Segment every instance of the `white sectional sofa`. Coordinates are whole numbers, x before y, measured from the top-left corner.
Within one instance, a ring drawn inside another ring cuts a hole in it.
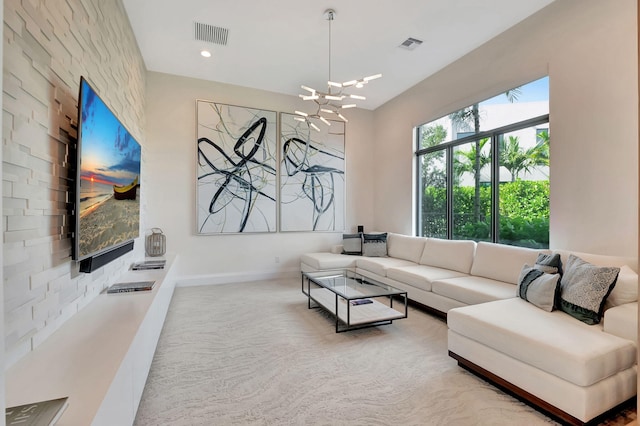
[[[341,254],[341,246],[334,247],[330,252],[301,255],[301,270],[305,272],[350,268],[362,275],[407,291],[409,299],[447,317],[449,354],[463,367],[491,381],[566,423],[581,424],[598,421],[598,417],[633,398],[637,388],[637,259],[558,251],[564,264],[571,253],[594,265],[621,267],[617,283],[607,300],[603,319],[599,324],[589,325],[559,310],[548,312],[519,297],[517,291],[523,265],[534,265],[540,253],[551,254],[550,250],[537,250],[491,243],[414,237],[390,233],[387,237],[387,257],[371,257]]]

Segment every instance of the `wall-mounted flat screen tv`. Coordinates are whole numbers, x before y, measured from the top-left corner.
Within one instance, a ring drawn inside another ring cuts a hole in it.
[[[76,172],[76,185],[74,259],[79,261],[111,251],[126,244],[130,244],[139,234],[140,212],[140,192],[141,148],[137,142],[84,78],[81,78],[79,96],[78,119],[78,140]]]

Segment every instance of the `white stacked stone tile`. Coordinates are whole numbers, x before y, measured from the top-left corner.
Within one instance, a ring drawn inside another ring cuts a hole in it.
[[[72,202],[69,192],[72,188],[70,158],[71,140],[77,136],[76,130],[78,86],[81,76],[85,76],[132,134],[144,146],[144,106],[146,70],[121,1],[73,0],[62,2],[34,0],[22,2],[6,2],[4,6],[3,141],[3,246],[6,367],[11,365],[39,344],[119,277],[133,259],[132,253],[89,275],[79,273],[71,257],[71,235],[73,225],[69,210]],[[143,197],[141,207],[143,219],[146,204]],[[146,184],[143,161],[142,185]],[[146,229],[142,221],[141,234]]]

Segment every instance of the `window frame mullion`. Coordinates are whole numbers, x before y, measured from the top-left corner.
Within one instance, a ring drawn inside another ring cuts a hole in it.
[[[453,170],[454,164],[453,151],[455,146],[448,146],[446,150],[446,209],[447,215],[446,219],[447,227],[447,239],[453,239],[454,215],[454,202],[453,198],[454,176]]]
[[[501,133],[493,133],[491,137],[491,216],[491,241],[495,243],[499,240],[500,233],[499,226],[500,177],[500,147],[499,140]]]

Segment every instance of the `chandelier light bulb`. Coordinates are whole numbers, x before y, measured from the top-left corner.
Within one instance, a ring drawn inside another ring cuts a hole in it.
[[[311,127],[315,130],[319,132],[320,132],[320,128],[315,125],[314,123],[310,122],[309,123],[310,127]]]
[[[382,76],[382,74],[377,74],[367,77],[366,76],[363,80],[366,82],[376,79],[381,78]]]
[[[327,119],[321,116],[320,115],[320,120],[328,126],[332,125],[331,124]]]

